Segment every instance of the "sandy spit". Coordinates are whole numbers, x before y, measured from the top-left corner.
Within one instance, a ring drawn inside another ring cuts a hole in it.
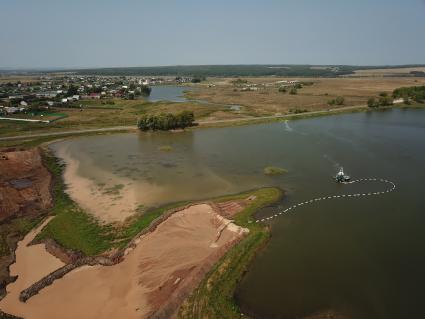
[[[135,248],[128,251],[123,262],[113,266],[101,266],[83,267],[71,272],[44,289],[37,295],[28,300],[26,304],[19,302],[17,294],[10,295],[8,302],[0,305],[4,311],[30,319],[35,318],[145,318],[176,301],[176,296],[182,298],[199,283],[210,264],[217,261],[231,245],[238,241],[247,230],[235,225],[217,214],[209,204],[197,204],[175,213],[162,223],[152,232],[139,237]]]

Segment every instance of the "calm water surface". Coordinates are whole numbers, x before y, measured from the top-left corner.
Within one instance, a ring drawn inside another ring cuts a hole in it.
[[[209,102],[204,100],[192,99],[187,99],[184,95],[185,91],[193,90],[193,87],[185,86],[175,86],[169,85],[171,86],[151,86],[152,91],[149,97],[147,97],[148,101],[154,102],[163,101],[180,102],[184,102],[189,101],[206,105],[215,106],[224,106],[228,108],[233,111],[240,111],[242,106],[232,104],[226,105],[218,104]]]
[[[53,148],[65,147],[71,156],[81,160],[79,174],[95,180],[102,178],[102,171],[133,180],[136,193],[139,181],[161,190],[154,198],[142,196],[144,188],[139,189],[141,202],[149,206],[153,206],[179,200],[204,198],[264,186],[278,186],[286,190],[286,196],[281,202],[258,213],[260,218],[301,201],[320,196],[356,192],[377,191],[387,186],[374,182],[350,185],[338,185],[331,179],[341,164],[353,178],[384,177],[397,183],[397,191],[385,195],[353,199],[340,199],[303,207],[272,221],[272,238],[268,245],[258,256],[237,290],[236,298],[243,312],[258,318],[299,318],[330,309],[351,318],[424,318],[425,282],[425,203],[422,184],[425,179],[425,112],[421,110],[395,110],[391,111],[343,115],[281,123],[214,129],[200,129],[184,133],[130,134],[78,138],[54,144]],[[269,164],[289,169],[289,174],[275,177],[264,176],[263,168]],[[161,152],[158,148],[164,145],[172,146],[172,152]]]
[[[163,101],[179,102],[183,102],[187,100],[184,96],[184,91],[187,91],[192,89],[190,87],[180,86],[152,86],[151,89],[152,89],[150,95],[147,99],[152,102]]]

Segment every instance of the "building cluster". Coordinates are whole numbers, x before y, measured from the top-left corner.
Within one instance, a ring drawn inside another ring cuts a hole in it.
[[[100,76],[92,75],[88,76],[72,74],[50,76],[46,75],[40,76],[30,81],[4,82],[0,83],[0,114],[8,114],[22,112],[32,110],[47,109],[54,106],[75,106],[77,101],[81,100],[118,98],[129,99],[133,99],[147,92],[145,88],[156,85],[191,82],[192,78],[172,77],[160,77],[124,76]]]

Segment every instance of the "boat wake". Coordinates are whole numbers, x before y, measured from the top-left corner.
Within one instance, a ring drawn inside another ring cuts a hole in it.
[[[285,123],[285,130],[289,132],[291,132],[294,130],[289,126],[288,121],[289,120],[285,120],[284,125]]]
[[[391,181],[385,179],[377,178],[363,178],[355,180],[343,182],[340,183],[345,185],[363,182],[376,181],[384,183],[389,185],[389,187],[382,191],[375,192],[361,193],[357,193],[337,195],[333,195],[321,197],[316,198],[299,203],[293,205],[288,208],[273,215],[252,221],[249,222],[253,223],[264,222],[278,217],[285,214],[290,213],[295,211],[298,207],[315,203],[326,200],[348,198],[359,198],[368,196],[372,196],[383,195],[391,192],[396,189],[396,185]]]

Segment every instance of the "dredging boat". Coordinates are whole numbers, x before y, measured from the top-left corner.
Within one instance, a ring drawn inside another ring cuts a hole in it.
[[[345,174],[342,167],[341,167],[338,173],[337,173],[335,177],[335,181],[339,183],[349,182],[351,178],[349,177],[351,176],[345,175]]]

